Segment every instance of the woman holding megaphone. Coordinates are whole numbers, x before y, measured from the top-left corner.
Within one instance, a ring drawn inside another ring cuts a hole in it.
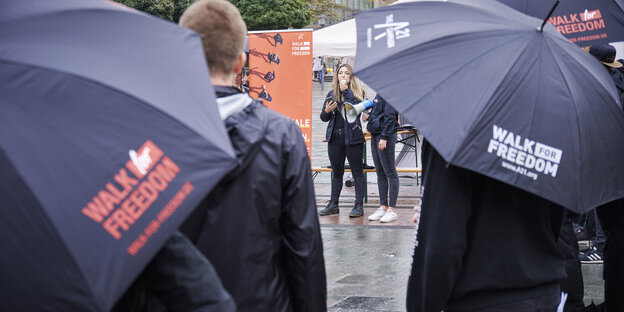
[[[352,67],[346,63],[338,67],[333,76],[333,90],[327,94],[320,117],[323,122],[328,122],[326,133],[326,139],[328,143],[328,153],[332,169],[331,192],[330,203],[318,213],[322,216],[326,215],[339,214],[338,204],[343,182],[344,164],[346,158],[350,166],[354,180],[355,188],[355,204],[348,217],[359,217],[363,215],[363,201],[366,183],[363,172],[363,160],[364,138],[360,118],[355,118],[354,122],[349,122],[346,117],[345,103],[355,104],[363,101],[365,97],[365,92],[353,74]]]

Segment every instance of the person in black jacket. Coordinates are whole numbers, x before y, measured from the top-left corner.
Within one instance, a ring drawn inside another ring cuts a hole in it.
[[[606,241],[604,249],[604,256],[603,277],[605,281],[604,288],[605,307],[607,312],[616,311],[620,311],[624,305],[624,229],[624,199],[620,199],[601,206],[597,208],[597,214],[606,234]]]
[[[563,217],[563,207],[504,183],[484,176],[472,171],[448,164],[431,145],[424,142],[422,152],[424,170],[423,183],[424,191],[417,228],[412,268],[407,291],[407,311],[484,311],[556,311],[560,301],[559,280],[565,277],[564,259],[557,249],[557,241]]]
[[[624,198],[598,207],[595,209],[598,223],[604,231],[606,239],[603,250],[602,256],[604,256],[603,277],[605,281],[605,285],[604,290],[605,300],[604,304],[607,311],[620,311],[624,305],[624,268],[624,227]],[[615,60],[616,52],[614,46],[608,45],[596,46],[590,47],[589,52],[601,62],[609,73],[614,83],[624,109],[624,60]]]
[[[374,104],[369,115],[363,114],[363,120],[368,120],[367,129],[371,134],[371,148],[373,160],[376,170],[380,202],[380,207],[372,214],[367,218],[371,221],[390,222],[397,219],[397,215],[395,210],[399,191],[399,178],[396,170],[395,155],[395,148],[397,141],[398,113],[377,94],[374,100]]]
[[[334,73],[333,84],[333,90],[328,93],[321,112],[320,117],[323,122],[328,122],[326,133],[326,139],[328,143],[328,153],[332,169],[331,192],[330,203],[318,213],[322,216],[339,213],[339,198],[342,189],[345,157],[347,158],[353,175],[355,187],[355,203],[348,217],[358,217],[363,216],[363,201],[366,184],[363,168],[364,137],[359,116],[354,123],[349,123],[345,116],[344,103],[356,104],[364,100],[365,93],[354,76],[351,66],[346,63],[338,67]]]
[[[201,34],[211,77],[217,96],[217,103],[239,163],[214,189],[187,220],[182,229],[213,264],[227,290],[233,297],[239,311],[326,311],[326,279],[322,245],[309,157],[300,129],[294,121],[264,106],[261,101],[255,100],[231,86],[233,74],[240,71],[246,62],[245,47],[246,27],[237,8],[225,0],[201,0],[189,7],[181,17],[180,24]]]
[[[203,312],[236,312],[236,305],[232,298],[223,287],[219,278],[213,267],[209,262],[182,233],[176,231],[166,242],[159,252],[154,256],[148,265],[113,308],[112,312],[173,311],[184,312],[188,311]]]

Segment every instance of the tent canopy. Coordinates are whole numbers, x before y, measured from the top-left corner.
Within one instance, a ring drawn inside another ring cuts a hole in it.
[[[313,32],[313,53],[314,57],[319,56],[335,56],[339,57],[350,56],[355,56],[356,48],[356,26],[355,19],[352,19],[327,27],[317,30]]]

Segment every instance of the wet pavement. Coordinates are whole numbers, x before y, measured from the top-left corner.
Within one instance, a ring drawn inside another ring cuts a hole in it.
[[[413,226],[405,226],[383,227],[371,225],[334,225],[324,224],[321,228],[323,238],[327,277],[329,311],[405,311],[405,305],[407,281],[411,266],[411,257],[413,246],[414,230]],[[583,264],[582,269],[584,278],[585,294],[585,303],[589,304],[592,300],[597,304],[604,301],[602,275],[602,264]]]
[[[368,173],[367,177],[368,185],[368,202],[364,205],[365,217],[349,218],[348,214],[354,203],[354,188],[344,186],[341,194],[339,215],[319,217],[323,239],[327,278],[329,311],[405,311],[406,287],[411,265],[414,231],[412,206],[420,204],[420,190],[419,181],[413,177],[401,177],[400,183],[399,199],[397,203],[398,220],[385,224],[369,221],[365,218],[379,206],[375,173]],[[328,166],[327,145],[323,141],[325,134],[326,123],[321,122],[318,116],[326,93],[332,86],[327,82],[322,92],[319,83],[314,83],[313,97],[312,148],[312,166]],[[602,264],[584,264],[582,267],[584,279],[586,305],[593,301],[598,304],[603,301]],[[315,179],[315,188],[317,199],[317,208],[322,210],[329,201],[330,191],[330,173],[321,173]],[[367,164],[373,164],[370,152],[370,144],[367,144]],[[370,88],[366,88],[369,99],[375,96]]]

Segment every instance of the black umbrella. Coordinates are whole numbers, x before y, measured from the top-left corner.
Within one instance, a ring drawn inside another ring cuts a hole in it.
[[[414,124],[449,163],[475,171],[533,193],[578,212],[586,211],[596,206],[624,196],[624,114],[618,105],[618,98],[613,83],[603,66],[591,56],[562,36],[549,23],[540,31],[541,20],[529,17],[493,0],[451,0],[442,2],[434,1],[414,2],[367,11],[356,16],[358,39],[356,74],[378,92]]]
[[[580,46],[586,46],[604,44],[617,41],[624,41],[624,0],[565,0],[560,3],[552,15],[548,20],[555,26],[558,31],[571,41]],[[553,5],[554,0],[498,0],[503,3],[519,11],[538,18],[543,19],[545,15]]]
[[[234,153],[217,109],[199,36],[191,31],[133,10],[102,1],[88,0],[22,1],[0,1],[0,252],[0,311],[108,311],[161,246],[234,163]]]

